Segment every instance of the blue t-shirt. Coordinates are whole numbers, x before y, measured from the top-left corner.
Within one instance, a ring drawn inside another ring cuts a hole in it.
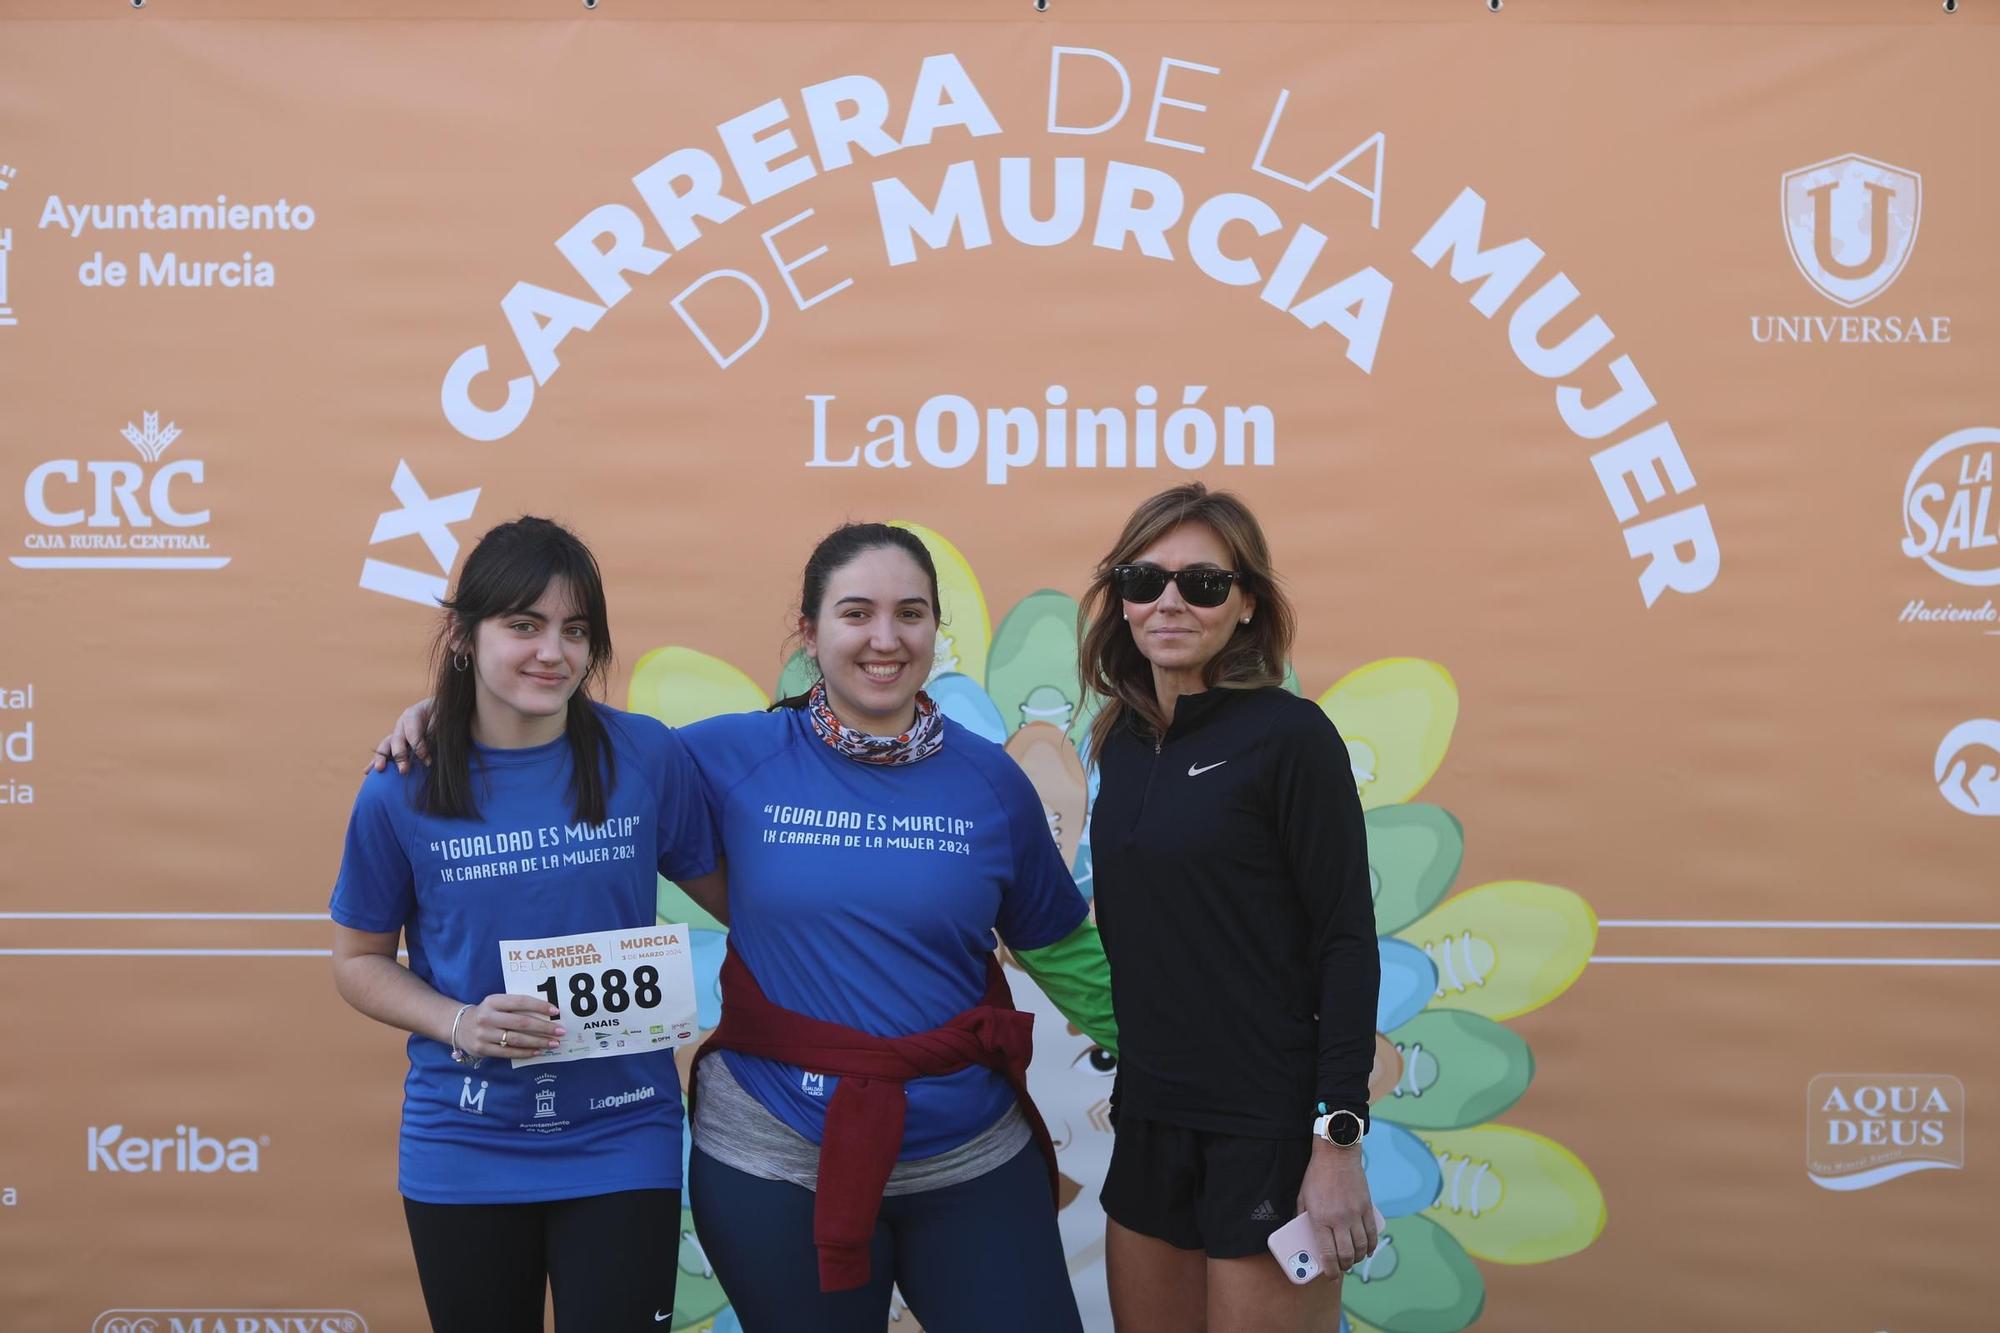
[[[357,796],[330,905],[335,922],[366,932],[404,931],[411,970],[448,998],[474,1003],[505,988],[497,942],[653,925],[658,873],[677,879],[707,874],[717,865],[714,828],[700,779],[678,735],[653,718],[600,707],[616,759],[605,826],[578,823],[570,794],[571,752],[567,739],[525,749],[476,748],[472,767],[479,819],[444,819],[417,808],[422,771],[370,773]],[[412,1034],[402,1116],[399,1186],[404,1197],[427,1203],[523,1202],[680,1185],[682,1108],[672,1050],[516,1068],[506,1060],[487,1059],[477,1070],[453,1062],[447,1045]]]
[[[1029,950],[1052,944],[1076,929],[1088,911],[1050,835],[1044,808],[1025,774],[1002,749],[947,719],[942,751],[911,766],[869,765],[844,757],[818,738],[804,709],[716,717],[683,729],[721,824],[729,878],[730,948],[739,954],[770,1001],[793,1011],[879,1036],[901,1036],[935,1028],[981,1000],[995,929],[1010,947]],[[994,1122],[1014,1102],[1011,1088],[998,1071],[977,1067],[908,1083],[902,1159],[929,1157],[960,1145]],[[730,1051],[722,1053],[738,1083],[771,1112],[814,1143],[822,1138],[826,1102],[838,1078]]]

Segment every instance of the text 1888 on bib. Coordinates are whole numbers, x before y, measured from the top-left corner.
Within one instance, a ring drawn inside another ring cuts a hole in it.
[[[671,1047],[692,1039],[697,1027],[689,929],[684,923],[499,942],[506,992],[540,997],[561,1011],[557,1022],[567,1030],[556,1049],[513,1061],[515,1066],[624,1055]]]

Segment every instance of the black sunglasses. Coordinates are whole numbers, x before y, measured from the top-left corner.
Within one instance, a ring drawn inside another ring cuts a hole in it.
[[[1121,600],[1138,604],[1152,603],[1161,597],[1170,580],[1176,584],[1183,599],[1191,606],[1210,608],[1222,605],[1228,598],[1232,583],[1240,577],[1239,572],[1206,567],[1196,567],[1170,571],[1148,564],[1116,565],[1112,571],[1113,586]]]

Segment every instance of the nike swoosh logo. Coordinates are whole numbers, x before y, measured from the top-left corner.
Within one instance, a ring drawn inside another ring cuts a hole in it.
[[[1199,767],[1191,764],[1188,770],[1188,776],[1194,777],[1218,767],[1229,762],[1225,760]]]
[[[672,1314],[663,1314],[656,1312],[653,1318],[656,1323],[666,1322],[672,1318]]]

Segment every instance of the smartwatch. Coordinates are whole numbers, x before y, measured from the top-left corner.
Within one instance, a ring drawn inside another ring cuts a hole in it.
[[[1354,1112],[1344,1109],[1327,1112],[1323,1102],[1319,1106],[1320,1114],[1313,1120],[1312,1131],[1314,1138],[1322,1138],[1337,1148],[1353,1148],[1359,1143],[1366,1129],[1365,1121]]]

